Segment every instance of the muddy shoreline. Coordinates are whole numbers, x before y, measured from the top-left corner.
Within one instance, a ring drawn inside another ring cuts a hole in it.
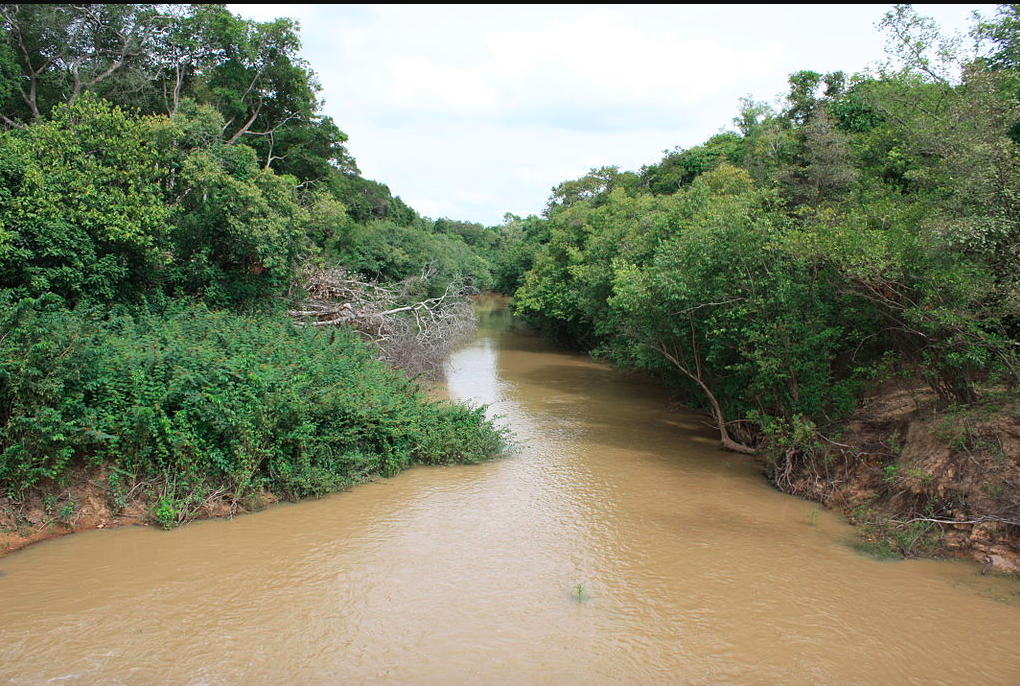
[[[15,503],[10,498],[0,497],[0,558],[41,542],[81,532],[128,526],[161,527],[153,512],[159,495],[144,490],[144,482],[136,483],[117,504],[113,489],[109,488],[108,474],[102,467],[75,471],[66,485],[45,484],[31,492],[23,502]],[[204,502],[178,524],[182,525],[192,521],[228,517],[260,511],[280,499],[269,492],[260,492],[247,497],[243,506],[232,499],[229,494],[220,493]]]
[[[781,481],[765,458],[761,458],[763,476],[783,492],[817,502],[856,525],[864,550],[892,557],[953,557],[974,560],[987,572],[1020,574],[1020,537],[1015,526],[996,520],[973,522],[975,510],[1006,512],[1018,504],[1009,486],[1020,484],[1020,423],[1007,412],[999,412],[982,420],[950,418],[932,409],[931,399],[921,387],[892,385],[877,389],[854,416],[844,440],[859,456],[836,473],[820,474],[816,461],[800,460]],[[129,500],[115,506],[104,469],[79,470],[66,486],[36,489],[21,504],[0,497],[0,558],[41,542],[80,532],[126,526],[161,526],[152,513],[158,497],[143,490]],[[209,500],[179,524],[261,511],[280,499],[269,492],[251,495],[242,506],[225,493]],[[958,503],[957,509],[943,510],[913,542],[897,533],[895,523],[926,516],[926,502]],[[946,443],[956,436],[945,429],[951,422],[968,422],[972,442],[981,444],[980,436],[994,436],[1000,452],[955,449]],[[429,393],[435,398],[448,397],[442,384],[430,384]],[[990,474],[1006,485],[998,491],[989,479]],[[836,464],[839,455],[822,458]],[[899,448],[899,454],[890,459],[892,448]]]

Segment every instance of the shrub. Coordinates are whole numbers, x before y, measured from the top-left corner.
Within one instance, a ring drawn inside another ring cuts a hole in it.
[[[410,465],[481,461],[499,454],[504,439],[479,410],[427,399],[415,384],[378,361],[369,347],[346,329],[315,330],[294,327],[287,317],[266,314],[246,316],[209,310],[204,306],[178,303],[161,312],[120,310],[108,315],[81,308],[68,312],[46,298],[13,302],[9,294],[0,311],[0,489],[15,496],[47,479],[62,479],[75,464],[107,465],[140,478],[194,489],[206,482],[239,496],[261,488],[290,497],[320,495],[377,474],[390,475]]]

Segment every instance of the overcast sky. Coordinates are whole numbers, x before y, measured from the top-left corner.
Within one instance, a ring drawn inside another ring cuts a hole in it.
[[[521,215],[541,212],[552,186],[584,174],[592,167],[610,164],[629,170],[657,161],[665,149],[694,146],[731,123],[742,96],[771,101],[785,90],[787,74],[802,69],[856,72],[884,58],[884,39],[874,26],[889,5],[703,6],[431,6],[229,5],[234,12],[261,21],[284,16],[300,20],[304,56],[322,80],[325,110],[350,137],[348,146],[366,177],[383,182],[422,214],[498,224],[506,211]],[[994,5],[916,5],[920,13],[936,18],[945,29],[966,31],[974,8],[993,15]]]

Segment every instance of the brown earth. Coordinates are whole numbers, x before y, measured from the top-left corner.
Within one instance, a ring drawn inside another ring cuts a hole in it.
[[[79,531],[129,524],[141,524],[145,522],[147,509],[141,501],[134,499],[118,511],[109,501],[106,481],[101,472],[97,471],[93,474],[80,473],[57,495],[45,499],[41,492],[33,492],[21,502],[16,502],[9,498],[0,497],[0,557],[35,543]]]
[[[956,555],[977,559],[988,570],[1020,574],[1020,399],[986,401],[964,409],[942,407],[927,386],[917,382],[898,380],[883,384],[866,397],[842,434],[808,450],[791,448],[767,462],[767,474],[780,490],[814,500],[843,513],[880,552],[907,555]],[[107,473],[99,467],[74,473],[66,485],[44,484],[19,503],[0,496],[0,557],[37,542],[80,531],[130,524],[153,524],[158,492],[154,484],[136,483],[116,498]],[[278,499],[269,493],[257,493],[242,505],[225,492],[215,492],[179,514],[178,522],[257,510]]]
[[[768,466],[769,475],[782,490],[815,500],[846,515],[851,522],[861,525],[863,534],[878,550],[910,556],[947,554],[973,558],[985,564],[984,571],[1020,573],[1020,402],[1015,393],[986,394],[991,398],[965,408],[943,406],[926,386],[916,381],[894,380],[879,386],[866,398],[840,438],[826,439],[813,450],[791,450]]]
[[[65,484],[45,483],[34,489],[21,502],[0,496],[0,557],[36,543],[76,532],[127,525],[149,525],[157,522],[153,512],[159,495],[152,483],[138,482],[128,487],[112,488],[108,472],[100,467],[74,471]],[[177,523],[196,519],[221,517],[258,509],[278,500],[270,494],[260,493],[245,499],[244,507],[224,492],[215,492],[178,514]]]

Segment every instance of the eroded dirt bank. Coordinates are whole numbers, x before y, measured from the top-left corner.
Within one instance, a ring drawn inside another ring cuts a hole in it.
[[[106,468],[77,469],[64,484],[45,483],[33,490],[20,502],[0,496],[0,557],[36,543],[78,532],[128,525],[161,526],[159,508],[159,494],[153,491],[145,481],[126,485]],[[212,492],[204,498],[195,501],[187,512],[173,513],[174,521],[165,524],[176,524],[191,520],[225,516],[258,510],[278,500],[273,494],[264,492],[249,494],[241,503],[222,492]]]
[[[582,356],[563,353],[494,316],[484,322],[479,337],[451,359],[448,388],[452,398],[488,404],[520,437],[519,454],[481,465],[412,469],[336,496],[268,508],[257,516],[199,522],[164,533],[138,526],[94,531],[32,548],[0,560],[0,676],[24,683],[255,683],[271,681],[323,683],[487,683],[548,684],[777,683],[1020,684],[1018,583],[959,560],[881,563],[848,547],[856,532],[831,511],[775,491],[752,459],[719,453],[715,436],[698,415],[673,411],[665,389]]]
[[[983,564],[984,571],[1020,573],[1020,402],[1006,394],[968,407],[944,406],[922,383],[899,380],[885,383],[868,396],[850,422],[844,435],[806,449],[790,449],[768,459],[767,474],[781,490],[815,500],[846,515],[851,522],[859,525],[867,548],[878,554],[917,556],[948,554],[972,558]]]

